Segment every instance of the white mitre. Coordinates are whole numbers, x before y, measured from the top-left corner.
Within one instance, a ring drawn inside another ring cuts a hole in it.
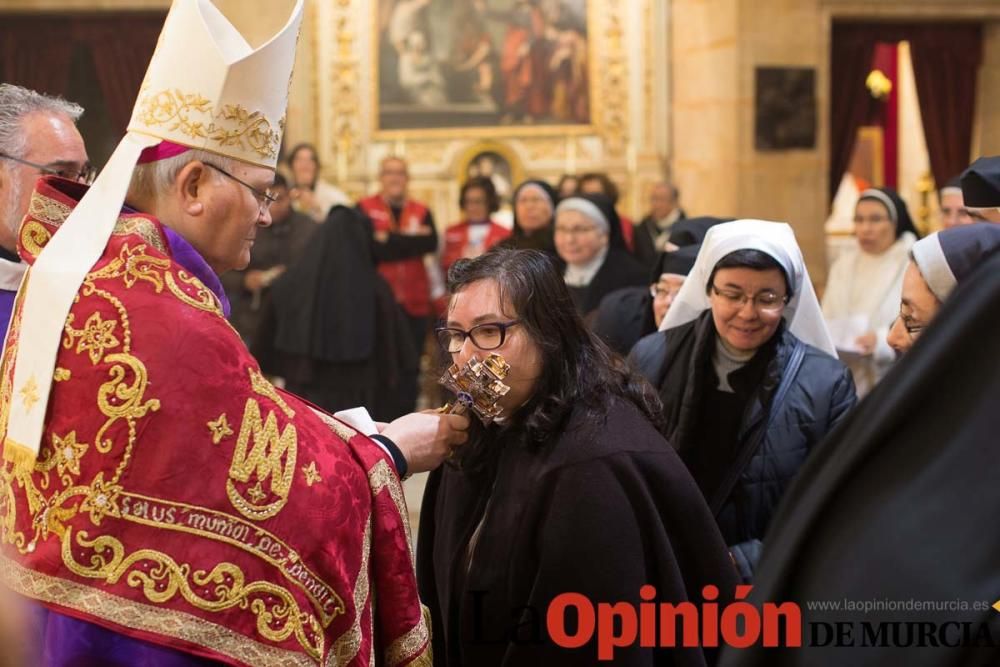
[[[143,150],[167,141],[274,169],[277,161],[304,0],[245,0],[236,7],[241,12],[256,11],[255,23],[258,27],[270,17],[277,17],[258,43],[252,45],[210,0],[174,0],[139,92],[127,132],[91,188],[35,260],[16,298],[23,301],[20,335],[16,353],[4,452],[5,458],[28,464],[37,457],[62,331],[73,300],[88,272],[102,255],[123,204],[134,168]]]

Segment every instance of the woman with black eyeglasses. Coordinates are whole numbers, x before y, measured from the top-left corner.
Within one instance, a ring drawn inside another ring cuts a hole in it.
[[[850,372],[838,359],[792,230],[787,224],[746,220],[717,225],[709,231],[692,270],[660,326],[660,331],[638,341],[629,359],[658,388],[664,408],[667,438],[678,450],[708,502],[745,580],[749,580],[760,551],[760,544],[781,496],[810,451],[857,401]]]
[[[536,665],[597,664],[596,638],[575,649],[557,647],[546,631],[546,614],[553,599],[561,593],[579,593],[594,602],[640,604],[643,585],[652,586],[657,602],[699,602],[703,586],[714,583],[726,600],[736,580],[735,571],[703,498],[677,455],[660,434],[660,405],[654,392],[584,326],[554,260],[540,251],[497,248],[475,259],[458,260],[449,273],[450,298],[446,325],[437,330],[437,337],[456,365],[497,352],[510,364],[501,418],[487,428],[475,421],[468,443],[458,448],[453,458],[429,477],[424,497],[418,543],[418,578],[422,599],[432,612],[435,665]],[[711,660],[699,647],[661,652],[635,643],[614,651],[615,665],[704,664]]]

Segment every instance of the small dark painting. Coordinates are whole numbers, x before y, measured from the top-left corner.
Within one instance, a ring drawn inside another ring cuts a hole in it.
[[[755,148],[759,151],[769,151],[791,149],[813,149],[816,145],[816,113],[815,68],[771,67],[757,67],[755,74]]]

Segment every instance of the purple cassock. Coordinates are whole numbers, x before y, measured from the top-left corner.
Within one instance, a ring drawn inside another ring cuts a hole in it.
[[[25,265],[13,254],[0,246],[0,326],[0,330],[5,336],[11,316],[16,293],[24,273]]]
[[[134,667],[138,666],[161,667],[206,667],[219,665],[219,662],[196,656],[121,634],[89,622],[77,619],[47,608],[37,603],[28,602],[34,635],[30,640],[34,655],[29,664],[45,667]],[[192,275],[196,277],[220,299],[225,315],[229,316],[229,304],[219,278],[195,249],[185,240],[171,229],[164,227],[172,256]],[[0,307],[5,333],[11,316],[15,291],[0,291]]]

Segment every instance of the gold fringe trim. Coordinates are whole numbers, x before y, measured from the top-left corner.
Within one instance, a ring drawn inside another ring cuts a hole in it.
[[[31,471],[35,464],[39,452],[27,446],[19,443],[8,437],[4,437],[3,456],[4,460],[13,463],[15,470],[26,473]]]

